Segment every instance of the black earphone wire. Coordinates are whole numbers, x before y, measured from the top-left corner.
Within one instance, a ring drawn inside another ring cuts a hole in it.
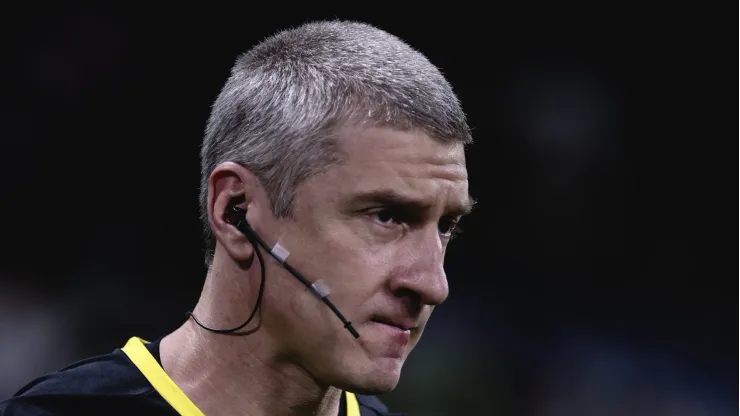
[[[221,329],[209,327],[200,322],[192,311],[187,311],[186,316],[192,317],[196,324],[205,329],[215,333],[230,334],[240,330],[250,323],[256,314],[261,304],[265,282],[265,264],[261,253],[259,247],[260,244],[256,244],[252,237],[248,234],[246,234],[247,237],[254,246],[261,268],[261,280],[257,298],[255,305],[250,315],[246,321],[240,325],[232,328]]]

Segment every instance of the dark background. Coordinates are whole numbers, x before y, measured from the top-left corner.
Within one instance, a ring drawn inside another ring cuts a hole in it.
[[[500,6],[455,11],[442,8],[398,14],[373,5],[374,12],[251,9],[204,10],[96,9],[28,10],[4,15],[0,171],[2,179],[0,274],[0,398],[9,395],[30,379],[74,360],[120,347],[132,334],[150,339],[174,329],[197,300],[204,276],[197,206],[198,149],[209,110],[237,55],[276,31],[308,20],[336,17],[363,20],[394,33],[424,53],[446,74],[462,101],[477,142],[468,151],[471,192],[479,201],[476,212],[462,222],[463,235],[451,245],[446,263],[452,296],[435,314],[421,342],[409,360],[398,389],[383,399],[397,409],[419,414],[605,415],[616,414],[689,415],[735,413],[738,392],[735,204],[736,22],[722,23],[718,19],[736,12],[675,7],[653,10],[614,3],[613,7],[546,9],[532,4],[513,11]]]

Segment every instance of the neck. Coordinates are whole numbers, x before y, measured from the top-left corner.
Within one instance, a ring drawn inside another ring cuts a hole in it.
[[[330,415],[338,415],[342,390],[319,383],[298,365],[281,355],[276,345],[262,329],[247,335],[216,334],[204,329],[190,319],[179,328],[164,338],[160,345],[160,354],[164,370],[200,410],[207,414],[231,415],[246,414],[254,416],[267,415]],[[220,302],[211,301],[217,299],[229,299],[242,306],[244,317],[248,316],[253,306],[243,307],[255,304],[234,294],[257,293],[250,288],[238,287],[238,283],[213,275],[217,273],[213,269],[207,279],[202,296],[194,312],[198,319],[207,326],[232,327],[240,324],[237,319],[221,312],[232,309]],[[232,285],[228,296],[217,296],[219,281],[226,287]],[[258,322],[254,322],[238,332],[246,331],[257,326]],[[239,279],[249,282],[260,279]]]

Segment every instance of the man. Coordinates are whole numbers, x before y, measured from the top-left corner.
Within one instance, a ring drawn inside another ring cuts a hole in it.
[[[201,209],[207,244],[208,272],[199,302],[184,325],[152,343],[133,337],[122,349],[78,363],[30,383],[0,407],[3,415],[63,414],[262,415],[379,415],[390,413],[374,395],[391,391],[397,386],[403,363],[419,339],[434,307],[444,301],[449,292],[443,265],[444,253],[461,217],[471,211],[464,151],[471,138],[465,117],[448,82],[425,57],[394,36],[364,23],[336,21],[308,23],[268,38],[239,58],[212,109],[202,147]]]

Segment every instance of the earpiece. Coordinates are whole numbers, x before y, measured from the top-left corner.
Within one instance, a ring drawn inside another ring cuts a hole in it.
[[[247,237],[248,239],[253,240],[256,238],[256,235],[249,225],[246,219],[246,209],[236,206],[231,206],[224,214],[224,220],[228,223],[233,225]]]
[[[243,221],[246,222],[246,210],[240,207],[236,206],[231,206],[224,214],[224,220],[227,222],[236,226],[239,222]]]

